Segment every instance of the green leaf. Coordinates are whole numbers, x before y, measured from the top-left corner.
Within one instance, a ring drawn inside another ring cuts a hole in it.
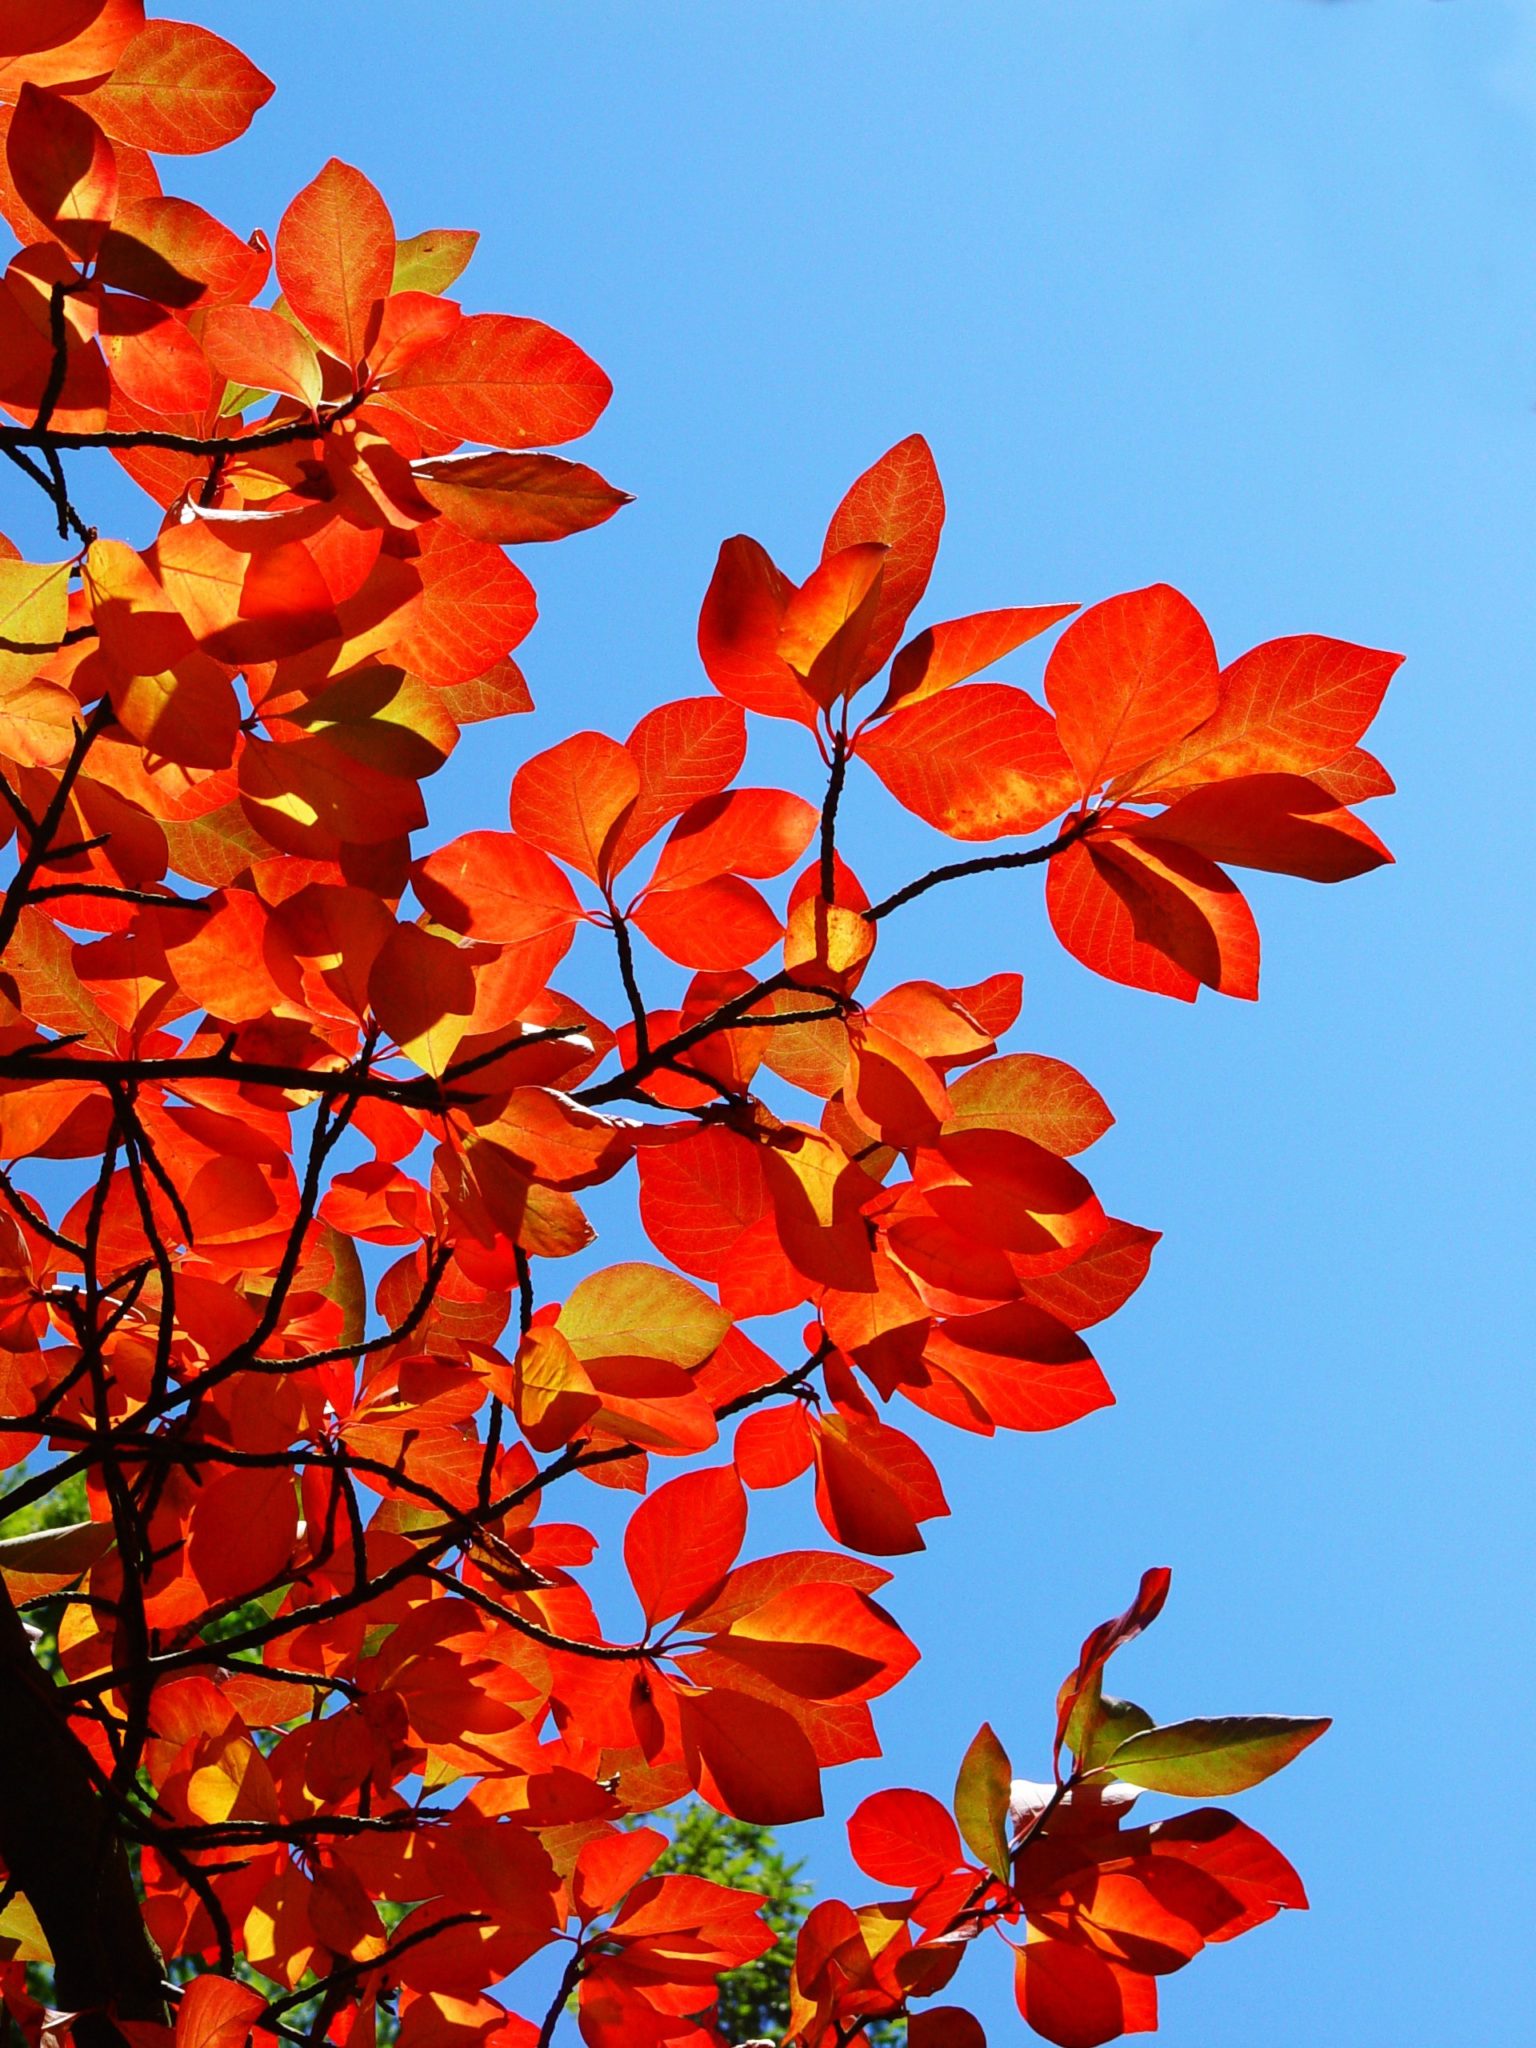
[[[410,289],[440,295],[453,284],[469,262],[479,238],[473,231],[430,230],[397,242],[392,290],[398,292]]]
[[[343,1320],[340,1343],[350,1346],[361,1341],[366,1327],[367,1309],[366,1285],[360,1258],[354,1242],[332,1227],[323,1225],[321,1235],[333,1261],[332,1277],[320,1291],[342,1310]]]
[[[1135,1703],[1101,1694],[1097,1672],[1076,1703],[1068,1723],[1065,1740],[1081,1770],[1090,1771],[1103,1766],[1127,1738],[1155,1727],[1152,1716]]]
[[[1194,1719],[1132,1734],[1097,1769],[1144,1790],[1200,1797],[1235,1793],[1254,1786],[1284,1767],[1331,1725],[1329,1718],[1292,1718],[1271,1716]]]
[[[957,1779],[954,1798],[954,1814],[964,1841],[981,1863],[1004,1883],[1009,1875],[1008,1812],[1013,1772],[1008,1756],[990,1725],[984,1723],[966,1752]]]

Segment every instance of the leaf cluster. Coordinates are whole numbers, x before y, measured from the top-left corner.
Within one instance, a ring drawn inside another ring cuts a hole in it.
[[[893,1415],[989,1436],[1063,1428],[1114,1400],[1092,1336],[1145,1279],[1158,1233],[1110,1214],[1078,1162],[1112,1120],[1088,1079],[1012,1041],[1024,988],[1016,961],[964,987],[899,950],[904,907],[975,877],[1041,868],[1054,932],[1087,968],[1156,995],[1257,994],[1259,936],[1233,867],[1340,882],[1391,858],[1353,808],[1392,786],[1362,742],[1397,657],[1308,633],[1222,660],[1191,601],[1166,586],[917,624],[945,518],[934,456],[913,434],[854,480],[799,581],[745,535],[726,540],[701,603],[698,693],[655,705],[624,738],[585,726],[517,763],[499,820],[429,844],[427,787],[466,733],[531,707],[518,652],[538,616],[524,553],[608,521],[628,496],[564,449],[601,418],[610,382],[583,347],[533,318],[464,306],[472,231],[401,232],[361,170],[330,159],[269,227],[242,234],[161,185],[163,163],[238,138],[273,88],[239,51],[198,25],[146,19],[141,0],[13,0],[0,11],[0,210],[18,245],[0,285],[0,455],[54,520],[58,559],[34,562],[0,538],[0,1246],[0,1746],[29,1765],[0,1779],[0,1994],[30,2048],[238,2048],[255,2035],[335,2048],[547,2048],[571,1997],[587,2048],[703,2048],[779,2014],[797,2048],[851,2048],[905,2022],[915,2048],[975,2048],[975,2019],[937,1999],[978,1933],[1013,1947],[1024,2019],[1070,2048],[1154,2024],[1157,1978],[1303,1897],[1279,1853],[1221,1811],[1122,1827],[1137,1790],[1225,1797],[1289,1761],[1322,1723],[1200,1720],[1163,1725],[1100,1690],[1105,1659],[1157,1612],[1167,1575],[1090,1638],[1057,1706],[1055,1783],[1016,1781],[996,1735],[977,1737],[950,1813],[921,1792],[878,1793],[851,1823],[861,1867],[898,1894],[861,1909],[824,1899],[789,1938],[803,1887],[765,1830],[822,1812],[826,1772],[880,1752],[876,1705],[918,1661],[885,1589],[949,1503],[937,1460]],[[866,774],[936,834],[936,865],[879,894],[842,816],[850,776]],[[107,450],[145,494],[144,535],[103,536],[71,479],[82,449]],[[590,1485],[616,1496],[638,1633],[598,1612]],[[613,1183],[632,1197],[649,1255],[568,1272],[594,1240],[587,1191]],[[799,729],[804,789],[742,780],[761,718]],[[802,1482],[816,1545],[764,1553],[752,1501]],[[611,999],[589,1008],[560,985],[578,947],[610,965]],[[517,2010],[523,1965],[549,1951],[564,1962],[542,2017]],[[1038,694],[994,673],[1049,648]]]

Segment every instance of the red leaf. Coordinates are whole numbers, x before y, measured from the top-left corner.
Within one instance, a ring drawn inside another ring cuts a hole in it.
[[[924,1887],[941,1880],[964,1862],[964,1851],[952,1817],[936,1798],[919,1791],[887,1790],[867,1797],[848,1821],[849,1849],[859,1868],[878,1883],[906,1888]]]
[[[1085,1638],[1076,1667],[1058,1693],[1056,1754],[1060,1749],[1071,1714],[1080,1697],[1117,1649],[1136,1637],[1158,1616],[1165,1602],[1171,1578],[1169,1568],[1149,1568],[1142,1576],[1135,1599],[1123,1613],[1100,1625]]]
[[[803,1406],[798,1401],[758,1410],[743,1417],[733,1441],[733,1458],[743,1484],[755,1490],[772,1489],[790,1482],[812,1464],[814,1453],[812,1435]]]
[[[926,1364],[963,1388],[992,1425],[1032,1431],[1063,1427],[1113,1402],[1113,1396],[1087,1346],[1059,1321],[1029,1303],[1010,1303],[972,1316],[949,1318],[934,1329],[924,1353]],[[933,1405],[921,1387],[906,1386],[902,1390],[924,1407]]]
[[[759,1147],[721,1126],[692,1131],[678,1141],[642,1147],[638,1155],[641,1220],[648,1236],[662,1254],[689,1273],[711,1280],[719,1276],[742,1234],[769,1211]]]
[[[1185,597],[1164,583],[1109,599],[1085,611],[1064,633],[1046,668],[1045,689],[1084,793],[1157,756],[1194,729],[1215,710],[1220,686],[1216,649],[1204,621]]]
[[[584,1921],[611,1910],[645,1874],[667,1846],[667,1837],[655,1829],[639,1828],[629,1832],[606,1832],[585,1843],[576,1859],[573,1887],[577,1910]]]
[[[705,670],[722,695],[753,711],[816,727],[818,705],[778,649],[784,613],[794,589],[757,542],[740,535],[723,543],[702,608],[698,628],[698,647]]]
[[[908,2019],[907,2048],[986,2048],[986,2038],[982,2026],[969,2011],[959,2007],[945,2006],[928,2008],[912,2013]]]
[[[919,1522],[949,1513],[939,1476],[923,1450],[907,1436],[873,1417],[834,1412],[823,1416],[814,1434],[818,1479],[815,1505],[830,1535],[850,1548],[879,1556],[906,1554],[925,1548]]]
[[[187,1543],[187,1567],[211,1605],[244,1597],[279,1578],[290,1564],[298,1528],[298,1503],[291,1470],[284,1466],[271,1469],[234,1469],[208,1482],[196,1497],[190,1518]]]
[[[461,531],[481,541],[508,544],[552,541],[601,524],[632,499],[586,466],[549,455],[500,452],[442,457],[413,463],[412,473],[420,493]]]
[[[681,1613],[719,1582],[734,1563],[745,1536],[747,1513],[741,1482],[732,1466],[686,1474],[667,1483],[641,1503],[630,1519],[624,1538],[624,1561],[649,1627],[653,1628],[670,1615]]]
[[[1156,1981],[1125,1968],[1093,1949],[1073,1942],[1048,1938],[1030,1941],[1017,1951],[1015,1984],[1018,2007],[1030,2027],[1060,2048],[1093,2048],[1130,2032],[1155,2031],[1157,2023]]]
[[[1246,902],[1222,871],[1201,856],[1165,841],[1109,839],[1100,837],[1090,844],[1075,844],[1051,862],[1047,882],[1047,904],[1053,928],[1064,947],[1085,965],[1111,980],[1192,1001],[1203,984],[1230,995],[1252,999],[1258,994],[1259,938]]]
[[[580,916],[580,904],[567,878],[547,854],[511,833],[478,831],[464,834],[417,864],[412,876],[418,897],[436,921],[478,939],[507,944],[550,938],[559,942],[551,968],[569,947],[571,930]]]
[[[763,879],[781,874],[801,856],[817,828],[818,814],[803,798],[773,789],[739,789],[702,799],[683,812],[663,846],[647,888],[678,889],[732,874]]]
[[[785,929],[759,892],[736,876],[722,876],[689,887],[649,891],[631,914],[632,922],[669,958],[691,968],[721,972],[745,967],[776,945]]]
[[[808,1738],[790,1714],[744,1693],[716,1689],[696,1696],[684,1695],[678,1705],[691,1779],[704,1799],[721,1811],[744,1820],[771,1826],[819,1816],[823,1810],[819,1766]]]

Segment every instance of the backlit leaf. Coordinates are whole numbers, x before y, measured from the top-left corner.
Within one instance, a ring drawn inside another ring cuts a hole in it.
[[[356,169],[332,157],[312,182],[291,201],[278,228],[274,253],[279,282],[288,306],[318,342],[349,368],[355,368],[366,354],[385,298],[390,294],[395,258],[395,232],[386,204],[370,181]]]
[[[681,1613],[718,1583],[736,1560],[746,1531],[746,1501],[736,1472],[729,1466],[681,1475],[652,1493],[632,1514],[624,1538],[624,1561],[648,1624],[654,1628],[669,1615]]]
[[[156,20],[145,25],[122,52],[104,85],[88,97],[89,108],[113,139],[158,153],[195,154],[217,149],[244,133],[256,111],[272,96],[273,84],[234,47],[200,25]]]
[[[1046,669],[1045,689],[1084,793],[1160,754],[1199,725],[1215,709],[1220,688],[1216,650],[1205,623],[1190,602],[1168,585],[1160,584],[1109,599],[1083,612],[1062,635]]]
[[[617,490],[589,467],[553,456],[499,452],[427,459],[414,464],[411,472],[423,496],[460,530],[481,541],[507,544],[551,541],[600,525],[631,499],[627,493]]]
[[[860,681],[878,672],[892,653],[909,616],[925,591],[936,555],[945,509],[942,489],[930,449],[922,436],[914,434],[893,446],[852,485],[832,517],[823,551],[824,563],[844,549],[876,542],[888,550],[883,566],[879,601],[862,654],[856,661],[855,676]]]
[[[446,338],[384,381],[387,404],[453,445],[466,439],[512,449],[569,441],[587,432],[605,407],[611,392],[610,380],[574,342],[537,321],[488,312],[465,317]]]
[[[1051,716],[1024,692],[1002,684],[968,684],[899,709],[860,737],[857,751],[901,804],[952,837],[972,842],[1031,832],[1066,810],[1078,788]]]
[[[1099,1766],[1116,1778],[1146,1790],[1198,1797],[1232,1794],[1251,1788],[1281,1769],[1332,1725],[1328,1719],[1296,1719],[1268,1715],[1191,1720],[1132,1733]]]
[[[1009,1875],[1008,1812],[1013,1771],[1006,1752],[989,1724],[984,1723],[970,1744],[961,1763],[954,1794],[954,1811],[960,1834],[977,1859],[1004,1883]]]

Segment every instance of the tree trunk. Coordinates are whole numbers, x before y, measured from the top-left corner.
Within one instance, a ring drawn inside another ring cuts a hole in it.
[[[80,2048],[122,2048],[111,2014],[132,2020],[166,2020],[162,1962],[144,1925],[124,1844],[91,1773],[86,1754],[69,1729],[49,1678],[38,1666],[19,1615],[0,1580],[0,1855],[10,1878],[31,1905],[54,1956],[56,2004],[63,2010],[85,2014],[73,2031]]]

